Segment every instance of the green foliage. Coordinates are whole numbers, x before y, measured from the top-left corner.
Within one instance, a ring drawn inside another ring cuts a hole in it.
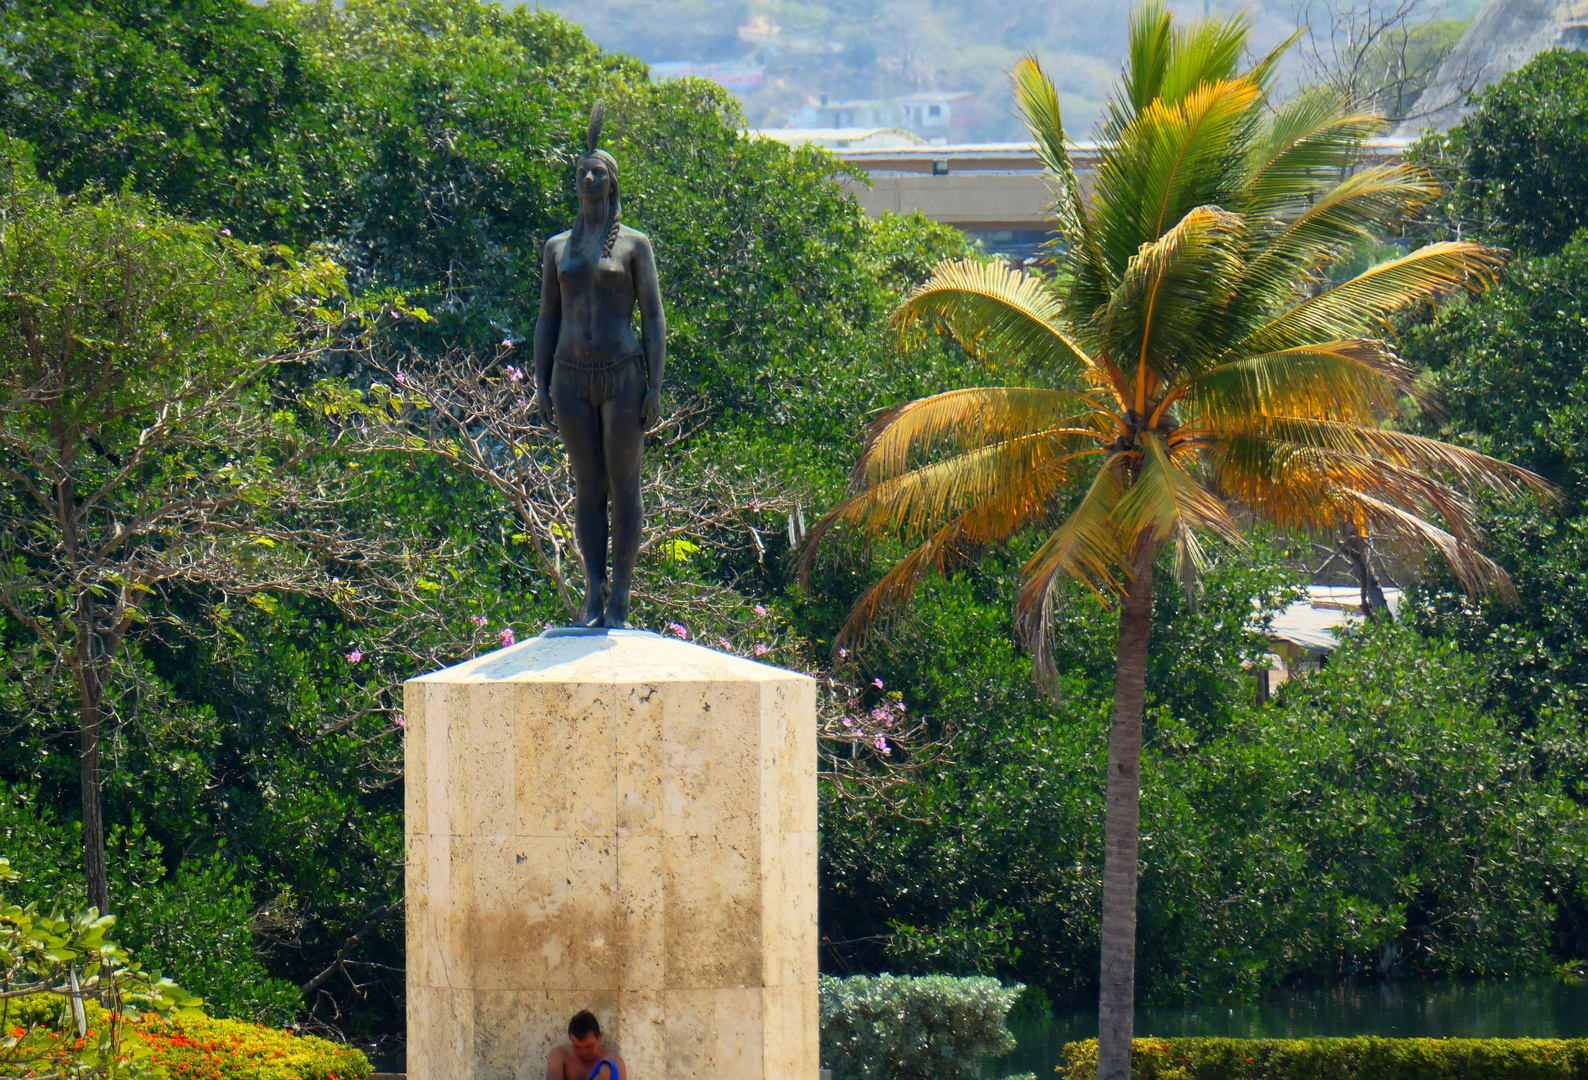
[[[1134,1040],[1131,1074],[1139,1080],[1356,1080],[1365,1076],[1381,1080],[1566,1080],[1588,1074],[1588,1039],[1398,1039],[1365,1037],[1288,1040],[1267,1039],[1253,1040],[1202,1038]],[[1057,1069],[1061,1080],[1090,1080],[1096,1073],[1097,1044],[1094,1039],[1065,1046],[1066,1064]]]
[[[1023,986],[1004,987],[995,978],[936,976],[912,977],[883,976],[820,977],[821,1056],[824,1066],[833,1070],[835,1080],[975,1080],[980,1074],[982,1059],[1005,1053],[1015,1045],[1004,1023]]]
[[[1526,253],[1547,254],[1560,250],[1588,220],[1588,54],[1568,48],[1545,51],[1485,91],[1472,115],[1446,136],[1428,136],[1411,156],[1445,171],[1454,189],[1445,211],[1468,233],[1487,236]]]
[[[169,878],[146,890],[144,897],[125,917],[128,943],[150,963],[159,963],[183,985],[204,996],[206,1012],[213,1017],[249,1020],[275,1029],[293,1022],[304,1003],[296,985],[268,975],[257,949],[259,942],[254,926],[259,915],[247,885],[238,880],[238,868],[217,854],[183,861]]]
[[[1342,646],[1322,673],[1291,682],[1276,702],[1257,708],[1239,660],[1267,648],[1245,629],[1254,595],[1280,602],[1288,579],[1263,550],[1218,560],[1195,608],[1171,584],[1160,582],[1153,632],[1163,660],[1148,673],[1138,977],[1144,997],[1170,1001],[1213,995],[1256,996],[1291,979],[1394,972],[1435,976],[1538,972],[1577,946],[1557,934],[1585,904],[1576,855],[1588,842],[1588,816],[1564,794],[1562,770],[1535,771],[1534,748],[1481,706],[1491,675],[1487,663],[1396,624],[1364,630]],[[1056,998],[1072,999],[1095,985],[1102,763],[1110,693],[1113,621],[1082,599],[1065,607],[1058,635],[1065,698],[1057,705],[1027,687],[1030,661],[1016,650],[1005,604],[1012,565],[998,564],[926,590],[915,617],[895,628],[873,671],[906,691],[910,709],[955,725],[952,763],[931,767],[889,807],[834,795],[823,802],[823,932],[850,967],[984,973],[1043,987]]]
[[[118,904],[118,940],[149,969],[166,975],[204,999],[206,1012],[213,1016],[239,1018],[277,1026],[291,1022],[303,1003],[295,985],[270,976],[259,953],[262,944],[255,923],[287,905],[281,901],[259,908],[224,850],[189,857],[168,874],[160,847],[139,824],[113,832],[109,840],[112,893]],[[47,911],[79,909],[85,905],[80,842],[76,825],[60,822],[41,802],[37,789],[0,785],[0,842],[22,877],[6,887],[11,900]]]
[[[24,0],[0,10],[0,31],[5,37],[5,63],[0,64],[0,129],[34,144],[39,173],[67,193],[92,185],[149,192],[174,209],[232,224],[267,239],[286,239],[326,219],[338,192],[325,167],[337,167],[340,153],[324,124],[316,131],[314,109],[322,107],[329,87],[305,62],[296,35],[273,11],[238,0],[139,0],[93,5],[63,5],[45,0]]]
[[[1553,709],[1571,745],[1581,741],[1572,721],[1588,678],[1588,484],[1583,452],[1588,426],[1588,234],[1581,234],[1554,255],[1520,259],[1497,289],[1406,332],[1405,354],[1435,374],[1435,388],[1450,410],[1444,426],[1450,436],[1539,472],[1562,488],[1563,500],[1557,508],[1492,506],[1485,513],[1488,544],[1514,577],[1520,601],[1515,606],[1487,603],[1476,606],[1436,586],[1418,614],[1425,626],[1493,659],[1494,679],[1485,690],[1485,700],[1534,720]],[[1581,756],[1552,737],[1578,793],[1588,775],[1566,759]]]

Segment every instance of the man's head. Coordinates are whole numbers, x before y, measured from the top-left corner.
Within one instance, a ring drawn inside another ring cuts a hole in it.
[[[568,1027],[569,1037],[577,1058],[586,1065],[593,1063],[601,1054],[601,1031],[599,1023],[594,1014],[588,1010],[581,1010],[570,1021]]]

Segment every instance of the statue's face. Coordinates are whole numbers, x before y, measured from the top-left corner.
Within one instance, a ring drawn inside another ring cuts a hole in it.
[[[610,196],[612,177],[605,163],[596,158],[588,158],[579,162],[576,172],[576,187],[581,198],[602,202]]]

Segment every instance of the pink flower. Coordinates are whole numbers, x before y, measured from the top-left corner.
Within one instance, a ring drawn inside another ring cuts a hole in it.
[[[502,647],[507,647],[512,646],[515,642],[515,636],[511,627],[505,627],[498,634]]]
[[[880,734],[876,736],[874,744],[875,748],[885,756],[891,755],[891,751],[884,737]]]
[[[847,728],[852,728],[854,725],[854,721],[847,716],[842,719],[842,724]]]
[[[754,606],[754,612],[759,616],[764,616],[767,614],[767,610],[764,605],[758,604]]]
[[[895,702],[892,707],[895,711],[902,714],[906,711],[906,705],[901,701]]]
[[[761,503],[758,497],[751,500],[750,508],[754,511],[758,512],[761,508]]]
[[[484,629],[488,624],[488,620],[485,616],[477,615],[472,618],[473,623],[475,624],[477,628]]]
[[[731,648],[731,642],[725,637],[719,637],[718,641],[720,646],[724,649]]]
[[[769,651],[767,646],[762,643],[757,643],[754,648],[754,654],[757,656],[763,656]]]
[[[362,660],[363,656],[362,651],[355,649],[346,655],[346,659],[349,663],[357,665]]]
[[[224,228],[220,230],[222,236],[228,237],[232,236],[230,228]]]
[[[877,688],[881,690],[884,686],[883,681],[879,678],[874,678],[872,681],[872,685]]]
[[[394,719],[395,726],[405,729],[406,727],[406,721],[404,717],[399,714]]]
[[[688,639],[688,629],[679,623],[673,622],[668,625],[668,632],[673,634],[682,639]]]
[[[839,658],[844,660],[849,655],[849,651],[845,648],[841,647],[838,651]]]
[[[504,338],[501,344],[503,348],[510,349],[514,347],[514,341],[509,336],[508,338]]]
[[[888,712],[882,708],[874,708],[870,714],[871,718],[878,723],[891,723],[891,718]]]
[[[394,377],[396,381],[401,384],[406,384],[407,380],[406,375],[399,370]]]
[[[515,366],[511,365],[507,365],[505,370],[508,377],[511,381],[516,382],[520,381],[523,376],[521,371]]]

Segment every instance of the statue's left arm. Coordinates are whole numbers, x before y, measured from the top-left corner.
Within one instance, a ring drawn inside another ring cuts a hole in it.
[[[641,238],[636,245],[633,268],[635,292],[640,307],[642,342],[647,369],[649,388],[642,407],[641,417],[643,429],[649,431],[659,421],[666,348],[666,326],[658,275],[649,238]]]

